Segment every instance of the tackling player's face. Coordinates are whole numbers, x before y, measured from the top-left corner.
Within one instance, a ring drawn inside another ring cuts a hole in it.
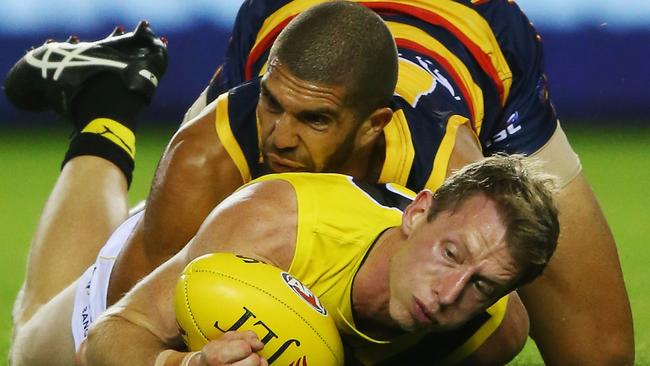
[[[427,208],[420,217],[415,217],[415,224],[408,232],[407,243],[391,261],[390,299],[389,308],[391,318],[404,330],[425,329],[439,331],[454,329],[488,307],[505,294],[517,275],[516,264],[509,252],[505,239],[506,229],[499,216],[494,202],[481,194],[468,199],[453,212],[447,211],[441,212],[430,222],[426,221]]]
[[[257,108],[257,114],[260,125],[261,148],[265,164],[270,171],[277,172],[299,171],[320,172],[345,172],[343,166],[355,149],[355,138],[359,123],[355,121],[354,111],[344,105],[345,92],[343,86],[331,86],[302,80],[290,74],[281,64],[271,61],[268,70],[262,79],[260,98]]]

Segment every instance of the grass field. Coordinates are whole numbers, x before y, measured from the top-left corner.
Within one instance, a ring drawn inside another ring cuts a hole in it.
[[[650,196],[647,192],[650,185],[650,129],[640,130],[601,130],[569,129],[568,134],[581,158],[588,176],[601,201],[616,238],[634,314],[638,365],[650,365],[650,292],[647,287],[650,282]],[[67,131],[52,129],[36,133],[32,130],[20,131],[0,130],[2,141],[0,145],[0,290],[0,358],[7,354],[10,335],[12,302],[23,278],[27,249],[41,209],[57,176],[60,162],[65,151]],[[139,133],[137,166],[129,200],[134,203],[145,197],[155,165],[172,131],[167,126],[165,130],[144,130]],[[531,341],[524,351],[511,365],[537,365],[542,363],[533,344]]]

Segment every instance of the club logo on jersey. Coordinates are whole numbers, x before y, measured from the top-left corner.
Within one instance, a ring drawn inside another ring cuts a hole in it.
[[[404,87],[404,85],[398,84],[396,93],[406,100],[411,106],[416,107],[420,98],[432,94],[436,89],[438,85],[444,87],[454,99],[459,101],[462,99],[456,93],[453,86],[449,81],[434,65],[431,61],[420,56],[415,56],[415,62],[404,57],[400,53],[399,66],[400,79],[409,80],[408,87]]]
[[[282,271],[282,277],[286,284],[300,297],[315,309],[319,313],[325,316],[327,315],[327,311],[318,298],[304,285],[297,279],[292,276],[288,273]]]

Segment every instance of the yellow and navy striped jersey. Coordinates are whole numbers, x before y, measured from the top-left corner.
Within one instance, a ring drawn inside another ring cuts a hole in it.
[[[396,113],[384,132],[386,142],[385,161],[380,177],[380,182],[395,182],[416,190],[424,188],[436,189],[445,177],[449,158],[454,147],[456,130],[465,123],[473,129],[486,155],[498,152],[531,154],[543,146],[557,128],[556,115],[550,101],[543,69],[541,41],[533,27],[514,2],[506,0],[453,1],[449,0],[364,0],[358,2],[378,13],[386,23],[395,39],[399,54],[399,74],[393,104]],[[211,100],[231,88],[227,98],[228,121],[218,121],[216,125],[230,124],[231,132],[248,165],[247,169],[252,178],[259,175],[259,154],[253,109],[257,101],[256,78],[263,73],[270,46],[277,35],[292,18],[309,7],[327,0],[249,0],[244,3],[239,11],[225,63],[212,81],[208,93]]]

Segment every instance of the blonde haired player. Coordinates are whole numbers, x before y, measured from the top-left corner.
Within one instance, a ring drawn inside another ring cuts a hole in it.
[[[213,252],[229,252],[269,263],[288,272],[310,288],[332,315],[346,345],[349,364],[378,365],[417,365],[438,363],[503,364],[513,357],[505,342],[494,346],[490,358],[471,358],[481,340],[469,341],[446,355],[442,345],[472,318],[478,315],[506,294],[540,275],[555,249],[559,232],[557,213],[552,197],[552,180],[529,167],[521,156],[495,156],[470,165],[448,179],[437,192],[423,191],[417,194],[397,185],[372,185],[355,182],[351,177],[337,174],[290,173],[267,175],[243,187],[215,208],[197,234],[183,250],[147,277],[92,325],[81,359],[88,365],[227,365],[267,365],[255,352],[265,346],[250,332],[234,332],[209,343],[196,354],[176,350],[181,338],[174,311],[174,289],[181,270],[194,258]],[[511,334],[504,334],[502,339],[521,344],[527,334],[525,316]],[[213,303],[216,312],[220,303]]]

